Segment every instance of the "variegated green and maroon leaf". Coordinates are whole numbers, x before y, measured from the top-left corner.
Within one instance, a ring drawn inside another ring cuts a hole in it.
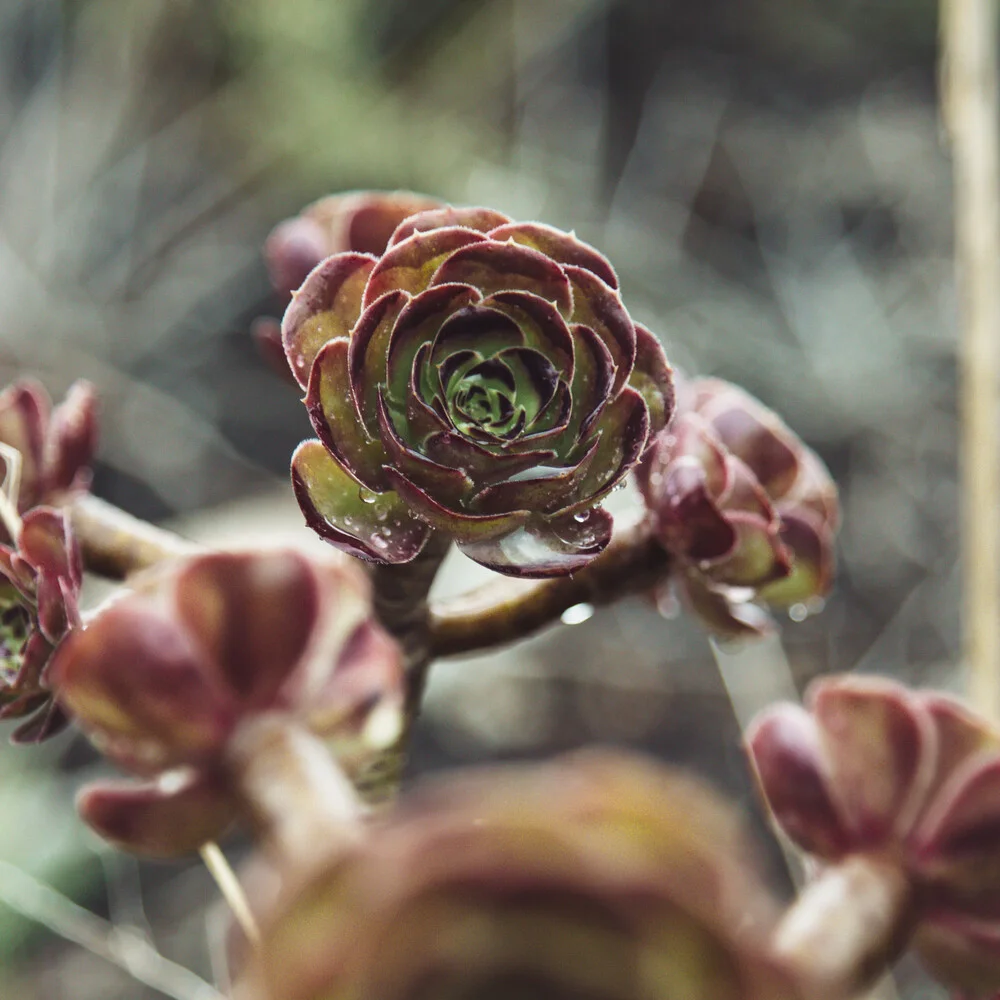
[[[518,290],[532,293],[554,304],[564,316],[569,316],[573,307],[573,297],[569,280],[561,267],[542,253],[513,243],[499,243],[489,241],[470,245],[458,250],[445,259],[434,275],[432,285],[457,283],[468,284],[477,288],[485,295]]]
[[[319,586],[308,560],[288,550],[268,553],[214,553],[203,556],[180,571],[175,583],[175,599],[178,617],[200,649],[202,663],[243,708],[268,707],[300,659],[319,615]]]
[[[369,276],[377,262],[374,257],[353,253],[343,253],[329,258],[313,270],[293,297],[285,313],[282,325],[282,339],[291,370],[302,387],[307,388],[313,361],[324,345],[331,340],[348,336],[362,312],[362,296]]]
[[[389,240],[389,247],[397,244],[417,232],[426,232],[437,229],[459,227],[476,231],[485,234],[509,222],[509,218],[494,210],[480,207],[461,207],[444,206],[437,208],[431,208],[412,214],[401,222]]]
[[[809,713],[797,705],[780,704],[767,709],[751,723],[745,737],[745,744],[764,798],[781,830],[798,846],[807,853],[826,860],[835,860],[851,848],[851,837],[842,825],[829,789],[823,750],[815,722]]]
[[[628,384],[642,395],[645,400],[650,417],[650,441],[669,423],[674,411],[675,397],[672,371],[663,348],[658,338],[638,322],[635,326],[636,338],[636,353],[635,362]]]
[[[50,667],[50,680],[62,703],[108,756],[139,774],[157,773],[167,768],[193,764],[217,752],[226,739],[235,718],[236,706],[231,693],[222,685],[212,686],[204,673],[198,651],[174,621],[148,603],[133,599],[110,606],[83,630],[73,630],[59,646]]]
[[[43,450],[43,458],[47,487],[59,493],[88,486],[91,478],[90,465],[97,447],[97,402],[96,389],[88,382],[79,379],[70,387],[64,400],[54,408]]]
[[[594,507],[583,516],[571,514],[553,518],[532,517],[511,532],[498,537],[459,543],[459,547],[465,555],[484,566],[507,575],[529,578],[541,578],[566,575],[584,567],[602,552],[611,539],[612,519],[605,511]]]
[[[576,238],[572,233],[567,233],[544,224],[535,222],[504,224],[488,233],[491,239],[502,242],[511,241],[537,250],[561,264],[581,267],[593,273],[613,289],[618,289],[617,277],[608,259],[592,247]]]
[[[394,469],[389,469],[388,474],[397,492],[415,513],[432,527],[448,534],[460,543],[481,540],[512,532],[531,517],[528,511],[514,511],[498,515],[478,515],[450,509],[439,502],[425,490]]]
[[[768,585],[763,589],[761,597],[774,607],[789,607],[797,603],[807,602],[826,594],[833,582],[835,558],[832,532],[827,526],[819,524],[807,511],[799,515],[781,514],[780,538],[792,561],[789,575],[784,579]]]
[[[780,540],[778,532],[774,525],[753,514],[741,512],[726,513],[725,520],[735,534],[735,543],[723,559],[702,570],[714,581],[732,587],[750,587],[756,589],[786,578],[790,571],[790,557]]]
[[[644,400],[638,392],[627,387],[603,410],[592,431],[598,440],[598,446],[587,475],[579,485],[578,490],[581,501],[591,498],[595,501],[609,492],[636,463],[645,449],[649,419]],[[590,445],[585,439],[578,448],[581,453]]]
[[[445,506],[460,509],[473,488],[473,482],[462,469],[441,464],[412,449],[397,432],[384,398],[380,397],[379,417],[382,440],[390,456],[390,467],[395,467],[407,478],[429,492]],[[388,482],[393,482],[387,471],[386,476]]]
[[[569,377],[573,359],[573,340],[566,321],[555,305],[538,295],[522,291],[502,291],[489,296],[483,301],[483,306],[496,310],[510,317],[517,325],[527,346],[540,351],[561,371]]]
[[[621,301],[619,294],[586,269],[568,265],[564,270],[572,284],[574,305],[570,320],[573,324],[581,324],[593,330],[609,350],[616,367],[613,391],[617,393],[628,380],[635,362],[637,349],[635,328]]]
[[[469,285],[449,284],[431,288],[412,299],[398,316],[389,339],[387,357],[387,389],[391,402],[403,408],[409,391],[415,358],[423,345],[433,344],[440,331],[449,322],[460,323],[459,317],[476,308],[473,304],[479,299],[479,292]]]
[[[793,435],[777,416],[744,391],[720,380],[704,380],[708,385],[702,389],[703,393],[715,389],[699,407],[699,411],[710,424],[726,448],[748,465],[772,500],[779,501],[792,487],[799,473],[800,465]]]
[[[906,835],[924,804],[926,793],[934,778],[934,731],[931,719],[901,686],[878,678],[846,677],[816,681],[807,692],[806,703],[816,719],[822,747],[828,762],[831,793],[844,826],[858,849],[880,846],[900,834]]]
[[[911,863],[922,880],[931,887],[930,892],[937,908],[953,908],[1000,921],[1000,756],[994,753],[981,753],[972,760],[974,765],[953,773],[909,841]]]
[[[305,402],[313,426],[324,445],[351,474],[370,491],[383,492],[389,488],[382,469],[386,459],[386,452],[380,440],[367,434],[349,387],[349,340],[338,339],[328,343],[317,356],[314,363]]]
[[[239,814],[240,809],[222,776],[194,770],[186,775],[171,775],[166,779],[144,783],[104,782],[87,785],[77,797],[77,809],[82,819],[104,839],[126,851],[154,857],[172,857],[196,851],[208,842],[220,839]]]
[[[564,509],[578,500],[580,485],[586,478],[599,449],[599,441],[595,440],[577,465],[565,467],[539,465],[522,471],[503,481],[482,489],[473,497],[472,506],[479,513],[495,513],[515,509],[522,509],[546,513]]]
[[[292,482],[294,492],[308,524],[322,538],[339,548],[368,561],[393,564],[409,562],[422,550],[429,534],[427,526],[412,515],[407,504],[395,492],[373,493],[362,487],[326,450],[320,441],[312,440],[301,443],[292,458]]]
[[[363,312],[350,337],[348,348],[349,387],[354,403],[369,437],[378,437],[378,412],[377,408],[379,388],[387,382],[387,362],[390,342],[397,319],[412,297],[402,290],[385,294]]]
[[[402,290],[415,295],[427,289],[440,265],[454,254],[471,245],[485,243],[485,235],[471,230],[457,227],[433,230],[425,233],[418,232],[389,248],[372,271],[363,297],[363,307],[367,308],[381,296],[391,291]]]
[[[489,450],[473,441],[454,433],[439,435],[432,435],[424,444],[424,451],[431,459],[443,465],[464,470],[477,486],[483,486],[506,479],[522,470],[540,465],[551,464],[556,457],[553,451],[543,449],[523,451],[515,447],[505,450],[500,444]]]

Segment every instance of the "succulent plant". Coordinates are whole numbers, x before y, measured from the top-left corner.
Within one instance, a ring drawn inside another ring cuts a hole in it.
[[[614,272],[604,256],[571,235],[537,223],[516,223],[492,210],[443,208],[414,215],[396,228],[383,255],[337,253],[313,270],[295,296],[283,320],[284,346],[291,368],[306,391],[306,404],[319,439],[303,443],[292,459],[293,484],[308,523],[326,540],[369,561],[394,564],[415,559],[434,529],[447,534],[472,560],[512,576],[551,576],[572,572],[602,551],[610,537],[611,517],[597,506],[639,459],[650,435],[665,425],[672,411],[672,375],[656,337],[631,321],[621,302]]]
[[[670,426],[658,435],[639,469],[638,481],[660,540],[677,561],[672,583],[711,630],[732,636],[765,631],[770,621],[755,601],[778,607],[808,604],[826,593],[833,579],[834,539],[839,517],[836,487],[822,461],[771,411],[739,387],[718,379],[678,380],[676,413]]]
[[[371,617],[367,580],[358,568],[344,562],[315,561],[291,550],[270,552],[208,554],[181,561],[137,583],[135,591],[113,602],[61,646],[51,668],[52,685],[99,751],[146,783],[93,786],[82,795],[79,808],[85,820],[107,839],[140,853],[173,854],[194,849],[223,831],[240,811],[233,795],[227,748],[241,727],[267,714],[290,717],[324,740],[348,768],[396,738],[403,699],[399,650]]]
[[[779,826],[803,850],[823,863],[835,864],[853,856],[870,856],[902,870],[911,885],[905,922],[915,928],[914,945],[932,972],[946,983],[978,997],[1000,990],[1000,733],[953,698],[934,692],[916,692],[877,678],[845,677],[817,681],[808,692],[805,708],[785,704],[766,710],[748,733],[747,742],[763,793]]]
[[[19,474],[16,492],[18,510],[22,513],[38,505],[60,506],[74,494],[88,489],[91,477],[90,466],[96,446],[96,399],[92,385],[82,381],[74,383],[63,402],[54,408],[44,388],[33,379],[24,379],[10,385],[0,393],[0,443],[16,450],[20,455]]]
[[[253,1000],[318,1000],[495,997],[663,1000],[786,1000],[803,995],[765,951],[773,914],[773,902],[754,876],[738,819],[706,789],[657,765],[623,753],[587,752],[542,765],[484,769],[431,782],[367,829],[361,843],[293,888],[266,929],[250,975]]]
[[[35,507],[24,516],[16,547],[0,544],[0,719],[27,719],[14,732],[12,740],[20,743],[39,742],[63,729],[68,721],[64,712],[54,701],[48,678],[48,668],[55,650],[71,629],[79,625],[78,597],[82,581],[82,564],[66,513],[45,507]]]

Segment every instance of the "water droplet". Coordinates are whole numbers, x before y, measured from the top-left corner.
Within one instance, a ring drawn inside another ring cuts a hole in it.
[[[809,616],[810,611],[806,604],[802,603],[797,603],[790,606],[788,610],[788,617],[795,622],[802,622]]]
[[[587,510],[576,512],[573,516],[574,520],[579,523],[584,523],[591,518],[592,510]]]
[[[674,620],[679,617],[681,610],[681,606],[679,601],[673,591],[669,586],[658,591],[655,598],[657,610],[661,617],[667,620]]]
[[[377,550],[384,551],[388,546],[388,541],[381,535],[375,535],[372,539],[372,544]]]
[[[364,489],[360,489],[358,493],[359,499],[366,504],[373,504],[377,501],[377,496],[374,492]]]
[[[563,612],[561,616],[561,621],[567,625],[575,625],[586,621],[594,615],[594,606],[588,603],[580,603],[570,607]]]

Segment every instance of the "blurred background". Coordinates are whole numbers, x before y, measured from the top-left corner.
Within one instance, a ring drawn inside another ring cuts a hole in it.
[[[414,753],[414,772],[472,760],[539,756],[594,740],[627,743],[693,767],[753,810],[734,712],[717,667],[749,704],[827,671],[861,669],[947,685],[958,656],[956,417],[949,169],[935,106],[935,4],[930,0],[212,0],[0,0],[0,375],[38,374],[56,396],[81,375],[101,390],[103,433],[95,492],[140,516],[173,520],[195,536],[310,541],[286,484],[289,452],[310,431],[300,402],[259,360],[247,332],[255,316],[277,313],[259,251],[269,228],[323,193],[352,188],[409,188],[573,229],[613,259],[629,309],[661,336],[676,366],[737,380],[776,409],[825,457],[843,492],[839,582],[822,614],[784,626],[782,641],[743,651],[713,650],[695,624],[632,599],[495,656],[438,664]],[[82,742],[66,736],[37,751],[3,752],[0,788],[0,996],[29,1000],[207,1000],[226,979],[220,951],[225,917],[200,866],[138,864],[103,848],[72,815],[72,791],[100,768]],[[940,996],[908,966],[900,974],[899,995],[916,1000]],[[475,574],[455,561],[441,587],[460,590]],[[770,854],[776,884],[784,878],[775,850]]]

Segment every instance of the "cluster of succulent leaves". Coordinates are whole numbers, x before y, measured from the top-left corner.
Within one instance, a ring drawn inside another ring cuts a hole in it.
[[[284,314],[282,337],[291,370],[306,391],[306,404],[319,440],[303,443],[292,459],[293,484],[308,521],[323,537],[363,559],[392,564],[413,561],[435,530],[449,536],[472,559],[496,571],[519,576],[556,576],[581,568],[608,545],[612,518],[597,505],[636,464],[650,440],[670,419],[673,397],[671,372],[657,338],[633,322],[621,302],[614,271],[604,256],[573,236],[537,223],[516,223],[493,210],[440,208],[424,211],[399,223],[381,256],[345,251],[327,258],[309,273]]]
[[[9,515],[2,523],[0,549],[0,719],[24,719],[12,736],[16,742],[37,742],[65,728],[69,717],[55,700],[48,676],[49,661],[60,642],[79,621],[78,599],[83,577],[82,562],[69,520],[62,506],[90,487],[90,463],[96,446],[95,396],[92,387],[80,381],[71,387],[64,402],[53,409],[46,391],[37,382],[25,379],[0,392],[0,430]],[[10,519],[22,521],[12,532]]]
[[[500,574],[555,577],[596,567],[613,534],[602,500],[632,472],[643,498],[645,540],[670,558],[664,579],[713,632],[748,637],[768,627],[762,606],[811,605],[832,582],[837,489],[821,461],[765,406],[726,382],[674,377],[658,339],[627,314],[610,262],[575,235],[480,208],[454,208],[406,192],[327,198],[275,229],[266,250],[275,286],[289,301],[283,320],[258,323],[258,340],[299,387],[317,436],[292,456],[292,484],[309,526],[339,549],[402,574],[436,536]],[[631,754],[592,751],[537,766],[487,769],[430,783],[364,824],[363,835],[299,860],[243,974],[243,995],[256,1000],[381,999],[508,995],[641,1000],[828,1000],[810,969],[793,964],[773,944],[782,909],[765,888],[738,812],[699,784]],[[358,564],[285,551],[200,554],[157,567],[84,624],[77,609],[83,569],[66,508],[87,488],[94,445],[94,394],[81,384],[54,411],[40,386],[23,381],[0,395],[0,442],[7,470],[0,564],[0,718],[28,718],[19,738],[41,740],[73,716],[96,747],[133,779],[91,786],[78,800],[82,816],[100,834],[129,851],[165,856],[193,850],[254,812],[233,747],[263,719],[280,722],[354,775],[395,742],[412,714],[403,651],[374,616],[370,578]],[[748,747],[765,800],[789,839],[830,870],[853,858],[875,858],[906,882],[906,909],[883,958],[912,943],[941,981],[977,999],[1000,986],[1000,733],[955,701],[877,681],[840,678],[815,686],[804,707],[778,705],[750,727]]]

